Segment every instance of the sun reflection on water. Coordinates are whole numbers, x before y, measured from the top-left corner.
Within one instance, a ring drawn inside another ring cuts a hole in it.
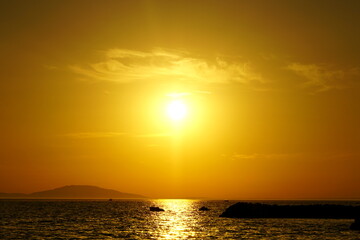
[[[154,217],[156,221],[157,227],[156,234],[159,239],[186,239],[191,238],[196,236],[196,232],[195,230],[198,223],[198,214],[193,203],[193,200],[180,199],[172,200],[165,199],[163,200],[156,200],[155,204],[156,204],[165,210],[164,212],[158,212],[154,213]]]

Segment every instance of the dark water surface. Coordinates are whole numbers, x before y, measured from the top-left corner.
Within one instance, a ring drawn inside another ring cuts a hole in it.
[[[226,208],[237,201],[172,200],[140,200],[136,201],[116,200],[112,201],[94,200],[0,200],[0,239],[351,239],[356,240],[360,239],[360,231],[350,231],[349,227],[353,220],[345,219],[231,219],[218,217]],[[149,212],[149,206],[157,206],[163,208],[165,212]],[[359,205],[359,202],[337,202],[341,204]],[[209,207],[211,211],[197,211],[202,206]],[[280,203],[295,204],[305,202],[276,202]]]

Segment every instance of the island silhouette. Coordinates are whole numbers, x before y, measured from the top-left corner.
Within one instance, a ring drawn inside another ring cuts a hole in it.
[[[111,189],[107,189],[95,186],[87,185],[69,185],[49,190],[41,191],[28,194],[20,193],[0,193],[0,198],[13,199],[13,198],[20,199],[142,199],[147,197],[137,194],[120,192],[116,190]]]

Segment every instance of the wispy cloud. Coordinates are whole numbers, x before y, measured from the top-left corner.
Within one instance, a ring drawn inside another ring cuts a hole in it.
[[[175,92],[166,94],[167,97],[174,98],[180,98],[192,95],[209,95],[213,93],[209,91],[205,91],[195,90],[196,91],[182,92]]]
[[[154,133],[152,134],[139,134],[133,135],[133,137],[140,138],[156,138],[169,137],[172,135],[169,133]]]
[[[100,138],[109,138],[121,136],[126,135],[126,133],[120,132],[80,132],[78,133],[70,133],[59,135],[62,137],[64,137],[76,139],[83,139]]]
[[[250,154],[241,153],[223,154],[222,156],[227,159],[235,161],[250,161],[255,160],[253,161],[261,160],[267,161],[284,160],[299,160],[303,161],[315,159],[320,160],[318,159],[323,159],[327,161],[343,161],[359,159],[360,156],[359,153],[348,153],[340,152],[342,153],[328,151],[330,152],[320,152],[308,154],[299,152],[297,153],[248,153]]]
[[[46,69],[50,70],[54,70],[58,69],[58,67],[53,65],[48,65],[44,64],[43,67]]]
[[[360,74],[359,68],[352,68],[344,70],[342,69],[332,69],[329,67],[313,64],[308,64],[292,63],[287,66],[287,70],[288,69],[305,78],[306,80],[302,87],[307,88],[312,88],[314,93],[327,91],[333,89],[341,89],[349,87],[352,84],[354,77],[358,77]]]
[[[78,139],[85,139],[106,138],[112,138],[122,136],[130,137],[135,138],[157,138],[168,137],[172,135],[169,133],[148,133],[140,134],[121,132],[77,132],[75,133],[69,133],[58,135],[58,136],[67,138]]]
[[[123,83],[142,80],[152,81],[157,80],[172,80],[193,82],[200,83],[228,83],[235,82],[245,84],[250,84],[253,82],[260,83],[264,81],[261,75],[255,71],[251,63],[247,62],[231,62],[221,58],[211,59],[206,59],[194,56],[187,52],[175,51],[170,51],[161,49],[157,49],[147,52],[124,49],[111,49],[103,53],[104,57],[103,61],[86,65],[74,65],[70,66],[71,70],[90,79]]]
[[[287,154],[277,153],[261,154],[257,153],[247,154],[234,153],[234,154],[229,155],[225,155],[223,156],[233,160],[262,160],[269,159],[267,160],[280,159],[289,159],[299,155],[297,154]]]

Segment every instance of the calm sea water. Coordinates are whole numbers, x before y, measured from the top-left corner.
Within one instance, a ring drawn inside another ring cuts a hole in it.
[[[355,239],[360,239],[360,231],[350,231],[349,227],[353,220],[347,219],[232,219],[218,217],[226,208],[238,201],[230,201],[166,200],[127,201],[119,200],[110,201],[70,200],[0,200],[0,239]],[[149,212],[149,206],[157,206],[165,209],[165,212]],[[211,211],[197,211],[202,206],[209,207]],[[351,204],[359,204],[359,202],[352,202]]]

